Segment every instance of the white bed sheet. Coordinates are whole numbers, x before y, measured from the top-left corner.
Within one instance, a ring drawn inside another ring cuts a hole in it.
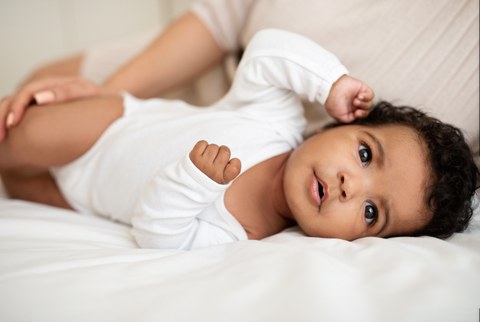
[[[79,215],[73,212],[31,203],[0,198],[0,322],[37,321],[77,321],[358,321],[417,321],[440,322],[465,321],[478,322],[480,303],[480,221],[477,213],[475,223],[467,233],[458,234],[447,241],[427,237],[382,239],[366,238],[350,242],[334,239],[307,238],[296,229],[291,229],[261,241],[247,241],[187,252],[138,249],[129,233],[128,227],[96,217]]]

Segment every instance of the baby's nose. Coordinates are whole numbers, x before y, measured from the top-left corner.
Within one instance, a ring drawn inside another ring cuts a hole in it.
[[[339,175],[340,185],[340,200],[342,201],[346,201],[347,199],[347,189],[350,190],[347,188],[347,184],[345,182],[345,175],[341,174]]]
[[[364,193],[367,188],[367,181],[363,178],[358,175],[354,175],[346,173],[339,173],[338,177],[340,190],[340,197],[339,195],[340,200],[344,202],[356,197]]]

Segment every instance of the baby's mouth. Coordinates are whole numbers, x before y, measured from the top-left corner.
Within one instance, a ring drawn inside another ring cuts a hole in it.
[[[322,199],[324,196],[325,195],[323,186],[321,182],[320,181],[316,181],[318,182],[318,186],[320,199]]]
[[[314,202],[317,206],[320,206],[323,200],[325,200],[326,196],[326,187],[324,183],[320,180],[317,177],[315,173],[313,173],[313,176],[312,181],[310,187],[310,193],[312,198]]]

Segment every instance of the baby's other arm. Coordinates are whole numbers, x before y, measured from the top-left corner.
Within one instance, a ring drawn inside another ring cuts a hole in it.
[[[215,144],[210,144],[203,140],[197,142],[189,155],[192,162],[197,168],[214,181],[219,184],[227,184],[238,176],[241,170],[241,161],[237,158],[231,158],[231,153],[229,148],[225,146],[219,146]]]
[[[205,141],[199,141],[189,154],[160,170],[145,187],[140,196],[132,221],[132,233],[140,247],[149,248],[162,248],[189,249],[216,244],[227,241],[232,241],[231,233],[217,225],[202,218],[202,213],[214,203],[221,193],[227,189],[226,184],[239,175],[241,166],[239,159],[230,159],[230,150],[226,147],[209,144]]]

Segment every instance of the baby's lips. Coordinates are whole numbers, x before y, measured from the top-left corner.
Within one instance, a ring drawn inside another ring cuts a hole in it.
[[[310,185],[310,194],[313,201],[317,206],[320,206],[325,199],[326,201],[327,195],[327,187],[326,183],[325,183],[317,177],[315,173],[313,173],[312,179]]]
[[[328,197],[328,184],[327,186],[326,182],[323,181],[319,179],[318,180],[322,186],[323,190],[323,196],[321,197],[321,201],[324,202]]]

